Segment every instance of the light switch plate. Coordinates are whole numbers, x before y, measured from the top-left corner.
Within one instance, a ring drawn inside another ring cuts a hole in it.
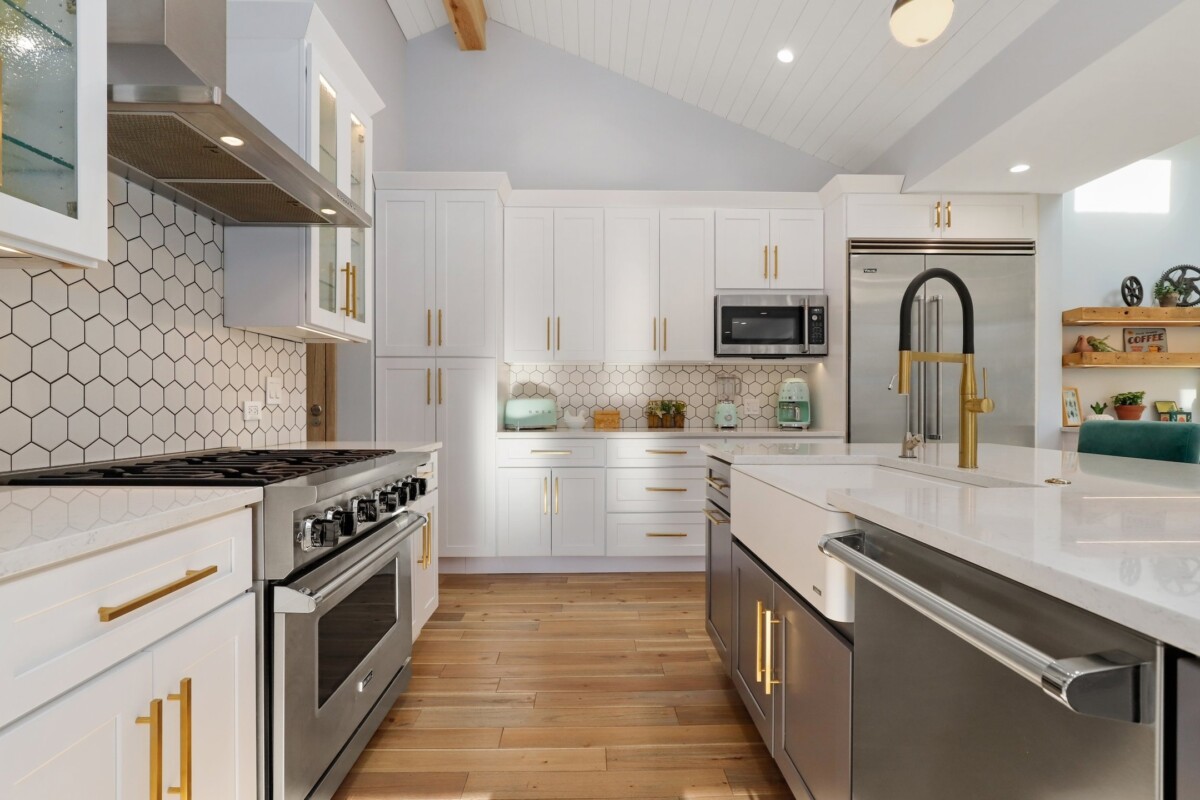
[[[747,416],[758,416],[761,412],[761,405],[758,399],[754,397],[748,398],[744,401],[745,411]]]
[[[268,377],[266,381],[266,404],[270,406],[280,405],[282,398],[282,379],[278,377]]]
[[[257,421],[261,421],[262,417],[263,404],[258,401],[253,401],[247,400],[243,405],[244,421],[248,422]]]

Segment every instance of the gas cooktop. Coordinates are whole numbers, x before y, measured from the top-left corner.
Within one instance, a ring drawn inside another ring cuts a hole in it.
[[[0,475],[0,484],[21,485],[109,485],[142,486],[214,485],[227,486],[264,486],[305,475],[394,454],[394,450],[300,450],[240,450],[234,449],[81,465],[65,468]]]

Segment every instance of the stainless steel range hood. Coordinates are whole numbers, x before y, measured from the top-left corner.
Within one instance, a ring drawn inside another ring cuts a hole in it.
[[[226,94],[226,0],[108,0],[109,167],[114,172],[227,225],[371,227],[371,216]]]

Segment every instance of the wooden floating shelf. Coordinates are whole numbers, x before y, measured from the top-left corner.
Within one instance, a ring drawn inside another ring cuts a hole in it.
[[[1200,353],[1161,353],[1139,352],[1090,352],[1086,353],[1069,353],[1062,356],[1063,367],[1090,368],[1105,367],[1128,368],[1200,368]]]
[[[1067,326],[1133,326],[1148,325],[1166,327],[1200,326],[1200,307],[1175,308],[1147,307],[1081,307],[1062,312],[1062,325]]]

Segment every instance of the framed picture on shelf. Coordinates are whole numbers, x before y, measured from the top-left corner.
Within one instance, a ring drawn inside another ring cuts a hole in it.
[[[1163,353],[1168,352],[1166,328],[1158,327],[1156,328],[1123,328],[1123,335],[1124,348],[1125,352],[1140,352]]]
[[[1082,425],[1082,418],[1081,403],[1078,388],[1064,387],[1062,391],[1062,399],[1063,427],[1078,427]]]

